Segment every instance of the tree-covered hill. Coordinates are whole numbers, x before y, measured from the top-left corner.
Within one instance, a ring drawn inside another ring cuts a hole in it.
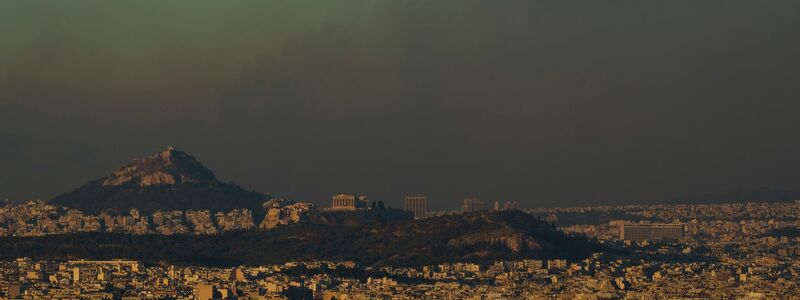
[[[161,235],[131,235],[100,233],[88,233],[27,238],[12,237],[0,239],[0,260],[24,256],[39,259],[60,259],[69,258],[102,259],[123,258],[140,260],[146,263],[162,263],[224,266],[273,264],[294,260],[351,260],[366,265],[394,265],[413,266],[451,262],[473,262],[486,263],[498,260],[534,258],[554,258],[583,259],[600,247],[583,238],[567,236],[532,216],[519,211],[505,211],[446,216],[389,224],[373,224],[361,226],[348,226],[301,224],[276,228],[271,231],[244,231],[202,236],[190,235],[167,236]]]

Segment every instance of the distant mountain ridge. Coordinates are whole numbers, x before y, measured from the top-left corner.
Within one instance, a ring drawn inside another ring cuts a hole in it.
[[[192,210],[207,209],[213,211],[224,211],[240,208],[247,208],[257,215],[263,212],[262,204],[266,196],[257,192],[245,190],[234,184],[220,182],[211,170],[205,167],[192,156],[182,151],[170,147],[165,150],[148,156],[135,159],[107,176],[90,182],[73,191],[53,198],[50,203],[78,209],[88,213],[96,214],[104,211],[111,213],[123,213],[135,208],[147,214],[160,210]]]
[[[680,204],[718,204],[722,203],[767,202],[788,202],[800,200],[800,191],[797,191],[774,188],[762,187],[753,189],[736,189],[706,194],[685,196],[669,199],[663,203]]]

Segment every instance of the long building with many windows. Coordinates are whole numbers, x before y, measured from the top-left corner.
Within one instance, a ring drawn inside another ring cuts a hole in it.
[[[646,240],[672,240],[677,241],[682,239],[684,235],[684,225],[679,223],[667,224],[648,224],[640,223],[638,224],[624,223],[620,225],[620,239],[625,240],[639,241]]]

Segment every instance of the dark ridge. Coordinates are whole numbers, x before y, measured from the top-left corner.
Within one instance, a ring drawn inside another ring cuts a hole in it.
[[[528,214],[518,211],[508,211],[447,216],[389,224],[374,224],[362,226],[338,226],[311,224],[297,224],[268,231],[240,231],[211,236],[180,235],[176,236],[150,235],[137,236],[120,234],[90,233],[24,238],[11,237],[0,239],[0,260],[24,256],[36,259],[102,259],[123,258],[139,260],[149,264],[165,263],[182,265],[230,266],[275,264],[295,260],[352,260],[364,265],[416,266],[452,262],[489,263],[499,260],[560,258],[574,260],[584,259],[601,247],[582,237],[568,236]]]

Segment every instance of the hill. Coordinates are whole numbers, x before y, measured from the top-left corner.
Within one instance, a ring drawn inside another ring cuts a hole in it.
[[[55,197],[49,203],[79,209],[87,213],[97,214],[103,211],[114,213],[125,213],[134,207],[147,215],[157,211],[207,209],[213,211],[225,211],[237,208],[247,208],[252,210],[255,215],[263,212],[262,204],[266,195],[243,189],[237,185],[219,182],[213,172],[197,161],[193,156],[170,147],[164,151],[148,156],[136,159],[118,169],[110,175],[90,182],[71,192]]]
[[[240,231],[211,236],[181,235],[177,236],[147,235],[139,236],[101,233],[61,235],[27,238],[8,237],[0,240],[0,260],[24,256],[35,258],[75,258],[98,259],[124,258],[140,260],[146,263],[161,263],[223,266],[272,264],[295,260],[351,260],[366,265],[392,265],[415,266],[448,262],[470,262],[487,263],[499,260],[534,258],[584,259],[600,247],[583,238],[566,236],[548,224],[520,211],[503,211],[438,217],[390,224],[373,224],[362,226],[336,226],[302,223],[279,227],[270,231]]]

